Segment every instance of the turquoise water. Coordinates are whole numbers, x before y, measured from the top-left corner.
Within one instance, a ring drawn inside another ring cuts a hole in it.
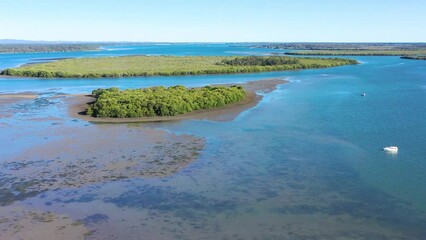
[[[113,79],[52,79],[0,78],[0,93],[34,91],[40,94],[38,101],[31,100],[7,106],[5,110],[15,109],[13,117],[0,119],[0,141],[4,143],[0,149],[0,156],[11,158],[41,142],[45,134],[67,126],[97,128],[96,124],[73,120],[64,109],[63,99],[45,100],[50,96],[61,93],[85,93],[95,88],[114,86],[125,88],[182,84],[188,86],[200,86],[205,84],[242,82],[273,78],[289,79],[290,83],[282,85],[275,91],[266,95],[257,106],[244,112],[231,122],[185,121],[169,123],[127,125],[129,129],[148,127],[206,138],[206,146],[197,160],[178,173],[164,178],[141,178],[91,185],[77,189],[61,189],[26,198],[21,202],[48,211],[53,211],[79,219],[92,213],[107,220],[98,226],[94,238],[104,238],[103,232],[133,238],[144,236],[153,239],[173,238],[190,239],[257,239],[426,239],[426,61],[403,60],[397,57],[354,57],[363,64],[326,69],[249,74],[169,77],[144,77]],[[30,62],[35,58],[78,57],[139,54],[206,55],[236,55],[269,54],[274,50],[232,47],[228,44],[183,44],[175,45],[111,46],[97,52],[0,55],[0,68],[11,67]],[[160,222],[165,225],[158,232],[143,236],[144,226]],[[57,116],[65,120],[61,126],[53,125],[56,120],[32,121],[27,119]],[[380,148],[396,144],[400,149],[397,155],[385,154]],[[139,226],[139,230],[131,230],[117,223],[117,218],[132,221],[132,227]]]

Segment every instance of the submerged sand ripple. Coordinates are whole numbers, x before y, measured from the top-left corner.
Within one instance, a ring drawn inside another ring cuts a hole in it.
[[[31,210],[20,207],[14,207],[12,208],[0,208],[0,239],[5,240],[14,240],[18,239],[33,240],[55,240],[60,239],[79,240],[85,239],[85,236],[89,235],[90,233],[81,222],[74,221],[66,216],[58,215],[48,212],[42,212],[35,210]]]
[[[0,168],[0,206],[8,205],[17,200],[21,200],[35,196],[44,191],[62,188],[77,188],[90,184],[104,183],[120,179],[139,177],[156,177],[170,175],[177,172],[197,158],[204,145],[204,140],[195,136],[185,135],[178,135],[159,130],[140,127],[136,128],[120,125],[101,125],[82,129],[76,129],[63,139],[39,145],[29,149],[19,155],[2,162]]]

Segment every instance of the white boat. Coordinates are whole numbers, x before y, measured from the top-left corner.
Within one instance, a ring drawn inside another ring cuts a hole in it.
[[[381,150],[392,153],[397,153],[398,151],[398,147],[396,146],[388,146],[386,147],[385,147]]]
[[[365,97],[366,95],[366,93],[362,93],[361,96]]]

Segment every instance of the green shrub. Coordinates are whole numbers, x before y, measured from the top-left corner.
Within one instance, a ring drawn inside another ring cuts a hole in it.
[[[237,102],[243,99],[246,94],[244,89],[240,86],[223,87],[221,86],[214,87],[208,86],[200,88],[187,88],[179,85],[167,88],[163,87],[154,87],[142,89],[129,89],[121,91],[117,88],[99,89],[92,91],[92,95],[97,99],[87,109],[86,114],[95,117],[127,118],[142,117],[165,116],[173,116],[186,113],[197,110],[214,108]]]

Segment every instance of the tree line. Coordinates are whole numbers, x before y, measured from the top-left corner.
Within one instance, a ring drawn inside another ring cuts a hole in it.
[[[0,44],[0,53],[23,53],[46,52],[67,52],[78,51],[99,50],[99,44]]]
[[[281,65],[298,64],[300,63],[300,59],[296,58],[279,56],[265,57],[251,56],[247,56],[249,57],[238,57],[231,59],[225,59],[220,62],[220,64],[234,66],[272,66]]]

